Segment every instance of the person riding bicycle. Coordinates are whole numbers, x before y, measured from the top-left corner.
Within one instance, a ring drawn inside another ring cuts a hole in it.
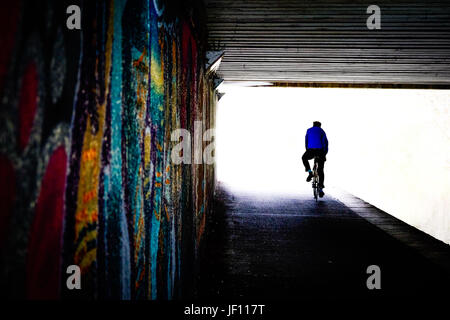
[[[305,167],[305,171],[309,173],[309,174],[306,180],[309,183],[313,177],[313,173],[308,160],[310,160],[317,156],[318,158],[318,164],[319,186],[318,184],[319,192],[319,196],[322,197],[324,196],[323,188],[325,188],[324,183],[324,163],[326,160],[326,155],[328,152],[328,142],[327,137],[325,131],[321,127],[321,123],[318,121],[314,121],[312,127],[308,129],[305,138],[305,144],[306,152],[302,155],[302,160]]]

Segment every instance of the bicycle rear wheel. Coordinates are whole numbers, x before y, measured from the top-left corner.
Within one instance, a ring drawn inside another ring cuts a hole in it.
[[[316,157],[314,158],[313,177],[313,183],[312,181],[313,192],[314,198],[316,202],[318,201],[319,193],[318,186],[319,182],[318,171],[318,158]]]

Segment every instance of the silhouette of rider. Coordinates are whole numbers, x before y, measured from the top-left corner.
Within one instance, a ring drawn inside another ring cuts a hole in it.
[[[321,127],[321,123],[318,121],[314,121],[312,127],[308,129],[305,138],[305,144],[306,152],[303,154],[302,159],[305,169],[309,174],[306,180],[308,182],[310,182],[313,176],[310,165],[308,160],[310,160],[317,156],[318,158],[318,164],[319,186],[318,184],[319,192],[319,196],[322,197],[324,196],[323,187],[324,189],[324,163],[326,160],[326,155],[328,151],[328,142],[327,137],[325,131]]]

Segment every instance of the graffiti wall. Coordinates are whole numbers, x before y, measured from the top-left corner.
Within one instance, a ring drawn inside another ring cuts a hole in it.
[[[1,1],[0,8],[0,180],[0,238],[2,294],[9,297],[30,298],[169,299],[190,296],[195,286],[195,263],[210,208],[214,185],[214,166],[203,164],[175,164],[170,160],[175,141],[170,140],[173,130],[180,128],[193,132],[195,122],[201,121],[204,130],[214,127],[215,91],[204,67],[205,53],[201,6],[197,1],[115,0],[105,1],[49,1]],[[68,30],[66,8],[73,4],[79,5],[82,13],[82,30]],[[81,273],[81,290],[69,290],[66,285],[67,269],[71,265],[79,266]]]

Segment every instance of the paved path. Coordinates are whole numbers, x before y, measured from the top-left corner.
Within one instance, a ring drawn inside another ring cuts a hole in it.
[[[311,195],[275,196],[239,193],[222,187],[216,191],[216,213],[205,241],[205,256],[202,260],[199,298],[219,300],[234,299],[254,299],[275,300],[279,299],[394,298],[449,297],[450,283],[450,270],[438,262],[450,257],[450,247],[412,228],[381,211],[349,195],[341,195],[352,209],[328,195],[316,204]],[[378,265],[381,269],[381,290],[368,290],[366,284],[369,275],[365,271],[369,265]],[[417,248],[418,243],[424,243],[421,251],[431,248],[435,257],[437,252],[440,259],[427,258]],[[381,220],[386,228],[392,230],[403,230],[403,238],[390,234],[375,224]],[[414,235],[415,247],[408,245],[408,232]],[[362,217],[369,212],[372,220]]]

